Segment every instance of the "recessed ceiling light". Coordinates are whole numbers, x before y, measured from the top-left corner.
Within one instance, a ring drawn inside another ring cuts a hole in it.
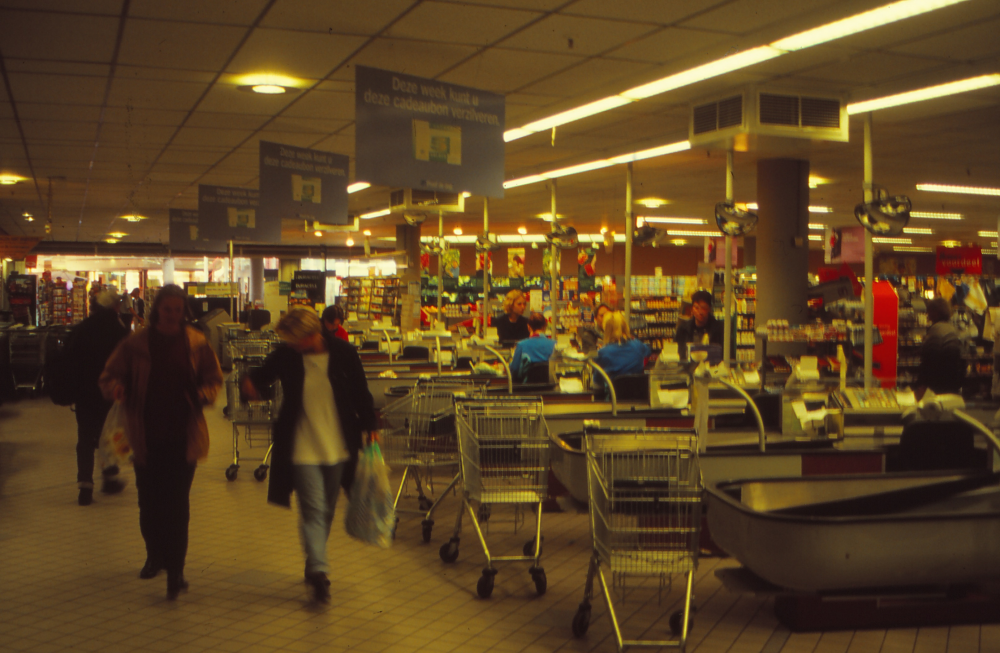
[[[368,188],[372,185],[370,183],[362,181],[358,181],[347,186],[347,191],[349,194],[354,193]]]
[[[917,246],[894,246],[893,250],[899,252],[929,253],[935,250],[931,247]]]
[[[832,213],[833,211],[831,207],[823,206],[809,206],[808,209],[810,213]]]
[[[960,241],[954,240],[946,240],[941,242],[942,246],[950,248],[958,247],[961,245]]]
[[[808,179],[808,186],[810,189],[814,189],[821,185],[825,185],[831,183],[829,179],[817,176],[810,175]]]
[[[115,239],[119,239],[123,238],[128,235],[127,234],[123,232],[114,232],[106,234],[110,237]]]
[[[353,247],[354,245],[354,241],[353,239],[349,237],[346,241],[346,246],[349,247]]]
[[[909,234],[924,235],[928,235],[933,234],[933,230],[929,228],[907,227],[903,229],[903,233]]]
[[[461,193],[461,197],[466,198],[468,198],[472,196],[472,193],[467,191]]]
[[[462,235],[463,231],[461,227],[455,227],[452,232],[456,235]]]
[[[938,192],[968,194],[990,196],[1000,196],[1000,188],[984,187],[973,187],[952,185],[936,184],[917,184],[916,188],[921,191]]]
[[[279,94],[283,94],[287,92],[287,90],[284,86],[269,84],[252,85],[251,90],[256,93],[270,95]]]
[[[750,203],[746,203],[742,206],[744,206],[746,210],[755,211],[759,208],[757,203],[755,202],[748,202]],[[736,205],[739,206],[739,204]]]
[[[371,219],[388,215],[391,213],[390,209],[384,209],[382,210],[376,211],[362,214],[358,217],[361,219]]]
[[[364,230],[363,233],[366,236],[371,236],[371,231],[369,230]]]
[[[138,222],[147,218],[137,214],[131,214],[129,215],[124,215],[120,217],[130,222]]]
[[[682,246],[687,244],[687,240],[686,240],[682,238],[675,238],[670,241],[673,245],[678,246]]]
[[[669,204],[667,200],[660,198],[644,198],[642,199],[638,199],[636,203],[648,208],[658,208],[667,204]]]
[[[982,231],[978,231],[978,236],[986,238],[994,238],[998,237],[998,232],[996,231],[980,230]]]
[[[17,175],[9,174],[0,175],[0,185],[13,185],[25,180],[25,178]]]
[[[934,86],[889,96],[851,104],[847,104],[847,113],[851,115],[893,107],[990,87],[1000,85],[1000,74],[989,74]]]
[[[708,220],[699,218],[677,217],[642,216],[641,219],[646,223],[658,223],[681,224],[702,224],[708,224]]]
[[[528,234],[527,233],[527,231],[526,227],[519,227],[517,230],[519,234],[524,235]]]
[[[323,236],[323,232],[321,230],[318,230],[314,231],[314,236],[317,237],[321,237]]]
[[[961,220],[963,216],[959,213],[937,212],[910,211],[910,217],[917,218],[932,219],[955,220]]]
[[[115,238],[107,238],[106,237],[105,242],[109,244],[115,244],[119,242],[119,239]]]
[[[909,238],[891,237],[873,237],[872,240],[873,243],[886,244],[892,244],[911,245],[913,240]]]
[[[543,213],[541,214],[537,214],[535,217],[547,222],[552,222],[552,213]],[[557,214],[557,218],[561,220],[566,217],[562,214]]]
[[[671,236],[710,237],[720,237],[723,235],[718,231],[708,231],[686,230],[667,230],[667,234]]]

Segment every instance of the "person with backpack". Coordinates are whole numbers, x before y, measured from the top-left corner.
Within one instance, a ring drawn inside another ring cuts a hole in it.
[[[113,404],[105,399],[98,384],[98,380],[111,354],[129,332],[119,319],[119,297],[112,287],[100,292],[93,298],[90,315],[70,332],[65,348],[59,357],[60,363],[54,373],[60,378],[52,380],[54,385],[63,387],[65,400],[75,405],[78,436],[76,451],[77,457],[78,505],[89,506],[93,499],[95,454],[106,417]],[[119,469],[116,464],[102,470],[102,492],[106,494],[120,493],[125,485],[118,477]]]

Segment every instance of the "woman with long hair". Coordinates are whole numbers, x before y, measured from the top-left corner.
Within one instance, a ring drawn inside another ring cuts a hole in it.
[[[188,586],[183,574],[188,543],[189,495],[197,462],[208,455],[209,437],[202,406],[214,402],[224,378],[217,357],[201,331],[189,325],[188,296],[182,288],[172,284],[160,289],[154,299],[149,319],[150,326],[128,337],[115,350],[101,375],[100,384],[105,396],[123,402],[126,409],[129,441],[133,452],[140,517],[140,529],[146,545],[147,559],[139,578],[152,579],[164,567],[167,572],[167,599],[173,599]]]
[[[524,340],[530,336],[528,321],[523,315],[527,305],[526,297],[522,291],[515,289],[508,292],[503,301],[503,310],[506,316],[496,320],[498,339],[502,342],[508,342]]]
[[[645,361],[653,352],[647,344],[631,336],[629,326],[623,314],[619,312],[607,312],[603,318],[604,336],[604,345],[599,349],[595,361],[608,375],[612,379],[625,375],[643,373]]]

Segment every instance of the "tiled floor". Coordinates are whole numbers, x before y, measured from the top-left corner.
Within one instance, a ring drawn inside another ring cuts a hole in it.
[[[458,502],[450,498],[443,504],[431,544],[422,543],[418,517],[403,516],[395,546],[384,551],[352,540],[338,526],[331,537],[333,598],[329,606],[312,606],[302,580],[302,560],[294,512],[266,505],[264,485],[253,480],[250,462],[233,483],[223,476],[231,451],[231,429],[218,408],[210,416],[214,453],[198,469],[192,492],[192,525],[186,574],[192,588],[175,602],[165,601],[165,577],[143,582],[136,575],[144,560],[133,482],[120,496],[97,495],[91,507],[76,506],[75,467],[75,425],[72,413],[40,397],[0,406],[0,651],[467,651],[616,651],[603,601],[595,601],[592,624],[585,639],[573,639],[569,626],[582,595],[590,544],[586,513],[545,514],[543,563],[548,577],[548,592],[539,598],[524,563],[501,564],[492,599],[482,600],[475,594],[484,559],[467,524],[458,562],[445,566],[437,550],[447,539]],[[792,634],[775,620],[770,600],[729,593],[713,572],[735,562],[705,557],[697,573],[695,591],[698,610],[687,650],[705,653],[765,651],[769,653],[959,652],[1000,651],[1000,625]],[[616,602],[629,637],[666,637],[666,616],[677,609],[683,584],[658,603],[654,586],[630,586],[624,602]],[[530,535],[524,528],[514,535],[509,513],[495,510],[489,535],[497,553],[518,551]]]

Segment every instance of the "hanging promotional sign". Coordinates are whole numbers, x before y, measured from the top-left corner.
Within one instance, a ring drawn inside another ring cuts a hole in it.
[[[717,267],[725,267],[725,237],[719,238],[705,238],[706,260],[709,262],[714,262]],[[738,266],[738,262],[739,239],[734,238],[732,242],[731,256],[733,268]]]
[[[171,249],[181,251],[190,250],[216,252],[224,252],[227,248],[226,242],[221,240],[210,240],[204,237],[201,231],[198,210],[182,209],[169,209],[169,242]]]
[[[356,66],[355,131],[356,179],[394,188],[408,188],[456,193],[468,192],[474,195],[503,198],[505,96],[467,87],[363,66]]]
[[[949,248],[941,246],[937,248],[936,271],[938,275],[957,274],[982,275],[982,250],[977,247],[959,247]]]
[[[863,226],[829,230],[825,246],[825,263],[864,263],[864,252],[865,230]],[[826,255],[828,251],[829,259]]]
[[[524,276],[525,248],[522,247],[518,248],[507,248],[508,266],[508,277],[512,279],[522,279]]]
[[[442,253],[440,260],[444,266],[443,271],[445,277],[453,279],[458,279],[459,275],[460,261],[460,251],[455,248],[449,248]]]
[[[597,247],[591,246],[589,247],[581,247],[578,251],[578,292],[590,292],[595,290],[595,286]]]
[[[261,141],[259,150],[260,164],[260,201],[258,213],[265,220],[300,219],[338,225],[348,224],[348,195],[347,191],[349,156],[276,143]]]
[[[281,225],[280,218],[272,216],[266,219],[259,219],[258,213],[259,203],[259,192],[251,189],[205,185],[199,185],[199,235],[210,240],[245,242],[263,242],[276,243],[281,241]]]

